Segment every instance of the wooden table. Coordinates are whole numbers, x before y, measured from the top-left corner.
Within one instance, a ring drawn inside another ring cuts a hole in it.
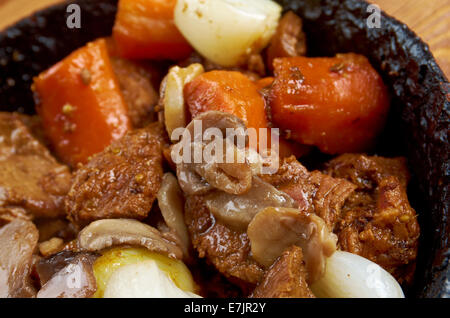
[[[450,0],[368,0],[379,5],[384,11],[405,23],[430,45],[431,50],[447,77],[450,78]],[[63,1],[61,0],[0,0],[0,29],[33,12],[48,5]]]

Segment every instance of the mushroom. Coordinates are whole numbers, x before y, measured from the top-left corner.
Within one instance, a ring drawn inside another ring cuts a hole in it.
[[[237,195],[227,193],[220,191],[216,191],[209,194],[205,197],[207,207],[214,216],[224,224],[238,230],[246,231],[247,227],[257,213],[267,207],[279,207],[294,208],[298,207],[297,202],[285,193],[277,189],[270,184],[263,181],[258,177],[253,177],[252,186],[250,190],[245,194]]]
[[[181,68],[177,66],[172,67],[169,71],[164,82],[161,86],[161,96],[164,107],[165,126],[169,137],[171,137],[174,130],[181,127],[185,127],[187,123],[186,120],[185,104],[183,92],[183,89],[185,85],[199,75],[205,71],[201,64],[195,63],[185,68]]]
[[[157,229],[133,219],[102,219],[91,223],[79,233],[77,243],[80,250],[93,252],[102,250],[117,245],[136,245],[144,247],[151,251],[167,255],[169,257],[181,259],[182,255],[182,251],[179,247],[165,239]]]
[[[37,245],[39,234],[37,229],[31,221],[18,218],[12,221],[0,229],[0,298],[22,297],[32,297],[37,293],[30,279],[30,273],[32,265],[33,253]]]
[[[187,228],[184,219],[184,198],[175,176],[170,173],[166,173],[163,177],[161,187],[157,195],[158,203],[162,215],[168,227],[174,230],[176,234],[179,238],[182,246],[183,254],[188,257],[188,253],[190,244],[190,240]]]
[[[35,266],[40,279],[42,287],[37,294],[37,298],[89,298],[95,293],[97,288],[96,281],[93,270],[93,263],[98,256],[90,253],[74,253],[69,251],[65,251],[42,260]]]
[[[268,207],[257,214],[249,224],[247,232],[250,242],[252,255],[255,260],[267,268],[271,266],[277,258],[281,256],[284,250],[294,245],[298,246],[302,248],[308,274],[308,283],[312,283],[322,276],[325,270],[326,259],[332,255],[336,249],[337,238],[335,234],[331,233],[322,219],[316,215],[302,210],[289,208],[280,208]]]
[[[177,164],[177,176],[182,189],[187,195],[204,194],[215,188],[231,194],[241,194],[246,192],[251,188],[252,167],[246,159],[245,143],[247,143],[246,128],[244,123],[240,118],[227,113],[216,111],[209,111],[201,114],[188,124],[180,142],[172,149],[172,158],[182,158],[182,160],[174,160]],[[223,159],[230,159],[226,154],[231,154],[233,158],[232,162]],[[229,129],[233,130],[233,134],[228,135]],[[211,140],[205,140],[208,134]],[[201,153],[201,160],[197,159]],[[208,155],[208,159],[203,154]]]

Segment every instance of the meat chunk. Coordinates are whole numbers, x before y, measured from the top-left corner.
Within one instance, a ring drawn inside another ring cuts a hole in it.
[[[112,58],[111,60],[114,71],[118,79],[119,84],[126,103],[128,107],[128,114],[131,120],[133,127],[140,128],[146,124],[156,119],[156,114],[154,111],[154,107],[158,101],[158,94],[153,86],[151,81],[153,74],[138,64],[121,58]]]
[[[302,30],[302,22],[301,18],[291,11],[288,11],[280,20],[275,35],[273,36],[270,44],[267,49],[267,65],[272,71],[273,67],[273,59],[280,57],[285,57],[302,56],[306,54],[306,38],[304,33]]]
[[[71,175],[68,167],[58,163],[44,146],[35,138],[21,120],[18,114],[10,113],[0,113],[0,207],[22,207],[36,217],[54,217],[64,215],[64,207],[63,200],[70,187]]]
[[[266,181],[270,183],[293,198],[298,202],[300,209],[316,214],[324,220],[329,228],[333,230],[341,214],[341,209],[347,199],[356,188],[354,184],[344,179],[336,178],[326,175],[318,171],[310,172],[293,157],[283,159],[279,169],[276,174],[260,176]]]
[[[148,215],[161,184],[163,174],[162,159],[163,128],[157,122],[145,128],[132,131],[119,140],[113,143],[102,152],[94,156],[89,163],[82,167],[75,173],[74,181],[65,201],[69,219],[79,226],[83,226],[95,220],[107,218],[124,218],[143,219]]]
[[[17,115],[18,119],[21,120],[24,125],[28,128],[31,133],[41,144],[45,146],[49,146],[50,144],[46,137],[45,136],[44,129],[43,129],[41,117],[38,115],[29,115],[17,113],[14,114]]]
[[[251,295],[252,298],[315,298],[306,281],[307,273],[303,259],[302,248],[293,245],[291,248],[285,251],[282,255],[271,267],[266,273],[263,280],[258,285]]]
[[[227,277],[235,280],[252,284],[258,283],[262,278],[264,274],[264,270],[256,261],[251,258],[250,244],[247,233],[228,228],[219,222],[217,222],[207,207],[204,198],[199,195],[187,197],[185,208],[185,218],[194,248],[198,251],[200,258],[206,258],[223,274]]]
[[[387,158],[376,156],[368,156],[361,154],[344,154],[330,161],[327,165],[326,173],[336,178],[343,178],[348,180],[357,185],[359,190],[374,190],[382,179],[388,176],[394,176],[398,178],[403,188],[406,188],[410,178],[409,172],[406,163],[406,159],[402,157],[394,158]]]
[[[216,266],[219,271],[228,277],[238,278],[243,281],[254,284],[260,282],[265,268],[252,257],[250,241],[245,228],[227,226],[223,221],[215,218],[211,210],[212,206],[208,204],[208,199],[212,194],[188,196],[186,203],[185,217],[194,247],[199,253],[200,257],[205,257]],[[309,173],[293,156],[285,160],[276,175],[261,175],[260,178],[288,194],[298,202],[300,210],[309,213],[313,212],[328,221],[326,227],[331,227],[340,214],[340,208],[348,195],[356,187],[344,179],[336,179],[318,172]],[[238,195],[232,202],[240,207],[242,203]]]
[[[339,239],[339,247],[343,250],[363,256],[375,262],[391,273],[400,282],[411,282],[414,271],[420,231],[416,215],[407,198],[406,187],[409,177],[404,158],[391,159],[361,155],[353,155],[347,154],[334,159],[328,164],[327,173],[334,176],[345,177],[358,185],[358,189],[352,194],[342,209],[342,218],[336,228]]]

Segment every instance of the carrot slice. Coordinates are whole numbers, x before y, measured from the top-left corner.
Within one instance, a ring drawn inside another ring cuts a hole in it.
[[[36,97],[37,111],[41,118],[46,135],[50,141],[54,150],[63,162],[74,166],[78,163],[85,163],[91,155],[101,151],[113,141],[123,136],[130,127],[127,109],[109,58],[107,46],[105,39],[101,39],[90,43],[74,52],[66,58],[35,78],[33,87]]]
[[[273,83],[274,79],[273,77],[264,77],[266,78],[262,78],[257,81],[256,80],[256,84],[259,90],[270,87]]]
[[[185,101],[193,118],[203,112],[210,110],[215,110],[230,113],[242,119],[249,128],[268,128],[268,122],[266,117],[264,101],[258,90],[258,86],[246,76],[240,72],[232,71],[223,71],[219,70],[203,73],[185,85],[184,90]]]
[[[290,138],[303,144],[317,146],[322,152],[332,154],[350,152],[361,152],[369,150],[373,145],[378,134],[383,127],[389,108],[389,99],[387,89],[378,73],[374,70],[365,56],[349,53],[330,58],[291,57],[275,59],[274,63],[275,73],[275,79],[269,97],[273,123],[290,134]]]
[[[120,0],[118,6],[118,12],[113,30],[113,34],[117,47],[118,52],[121,57],[137,59],[173,59],[175,60],[187,58],[192,51],[191,47],[178,30],[175,25],[173,19],[176,0]]]
[[[260,93],[260,89],[270,85],[274,78],[265,78],[255,83],[242,73],[234,71],[218,71],[211,71],[200,75],[193,80],[185,85],[184,90],[185,101],[193,118],[203,112],[210,110],[215,110],[230,113],[242,119],[248,128],[256,128],[259,135],[259,128],[266,128],[270,127],[266,114],[264,99]],[[309,148],[301,145],[289,142],[280,137],[279,142],[280,157],[287,157],[294,154],[298,157],[308,152]],[[270,133],[268,130],[267,135],[267,139],[268,147],[270,144]]]

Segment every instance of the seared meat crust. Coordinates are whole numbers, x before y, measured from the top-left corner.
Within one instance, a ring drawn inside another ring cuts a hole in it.
[[[390,159],[379,157],[370,157],[365,155],[345,154],[329,162],[326,172],[332,176],[343,177],[355,183],[358,187],[347,201],[342,210],[342,218],[335,229],[339,237],[339,247],[343,250],[363,256],[377,263],[391,273],[400,283],[412,281],[415,267],[420,230],[415,210],[411,207],[407,197],[406,188],[409,177],[405,159],[401,158]]]
[[[260,284],[256,287],[251,296],[253,298],[315,298],[307,283],[307,271],[303,259],[302,248],[293,245],[291,248],[285,251],[282,255],[271,267],[266,273]]]
[[[68,167],[57,162],[46,148],[32,134],[22,121],[22,116],[14,113],[0,113],[0,207],[20,207],[37,217],[57,217],[65,214],[63,200],[70,187],[71,175]]]
[[[216,221],[211,213],[206,206],[203,196],[198,195],[187,197],[185,208],[185,218],[194,248],[198,251],[200,259],[206,257],[217,269],[221,273],[230,278],[236,278],[247,283],[256,284],[261,280],[264,274],[264,269],[255,261],[250,257],[250,243],[246,232],[240,232],[229,228]]]
[[[143,219],[148,215],[161,184],[163,174],[162,159],[163,128],[157,122],[145,128],[132,131],[119,140],[113,143],[102,152],[94,156],[86,165],[81,167],[75,174],[74,181],[65,201],[69,219],[78,226],[83,226],[95,220],[107,218],[124,218]]]

